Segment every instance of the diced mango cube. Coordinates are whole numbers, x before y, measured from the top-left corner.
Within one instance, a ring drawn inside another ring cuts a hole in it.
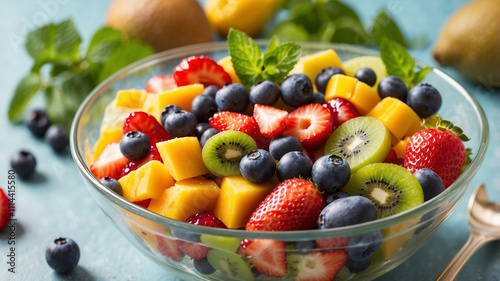
[[[156,145],[163,161],[167,167],[170,173],[173,177],[177,181],[198,176],[209,173],[202,159],[202,150],[198,140],[196,137],[184,137],[180,138],[177,138],[162,142],[157,143]]]
[[[366,114],[377,104],[381,101],[380,97],[377,91],[365,83],[358,81],[354,89],[353,94],[350,99],[350,101],[362,116]]]
[[[162,195],[164,190],[170,187],[174,184],[174,181],[164,164],[159,161],[152,160],[142,166],[119,179],[123,192],[123,197],[131,202],[140,201],[151,198],[158,198]]]
[[[163,93],[157,94],[151,97],[152,101],[148,101],[148,104],[152,104],[153,108],[151,114],[157,118],[159,118],[160,114],[164,107],[171,104],[175,104],[179,106],[184,110],[191,111],[191,104],[194,98],[199,95],[202,94],[204,87],[202,84],[190,84],[192,85],[181,86]]]
[[[261,201],[273,190],[274,186],[268,183],[258,184],[253,183],[240,176],[233,176],[223,178],[220,190],[220,194],[213,213],[229,228],[244,228],[248,220]]]
[[[411,137],[412,136],[407,136],[400,140],[391,148],[395,151],[395,152],[398,158],[402,158],[404,159],[408,142]]]
[[[147,94],[145,90],[135,89],[127,89],[125,90],[120,90],[117,92],[116,99],[116,105],[129,108],[140,109],[143,107],[144,102],[146,99]]]
[[[338,97],[343,98],[347,100],[350,100],[352,96],[357,83],[358,83],[358,79],[344,75],[340,74],[335,74],[337,75],[332,76],[329,81],[326,88],[325,95],[325,100],[327,101],[333,98]]]
[[[231,60],[231,56],[226,56],[218,61],[217,63],[222,66],[225,71],[229,74],[233,83],[237,83],[241,84],[241,82],[235,71]]]
[[[383,122],[386,127],[396,139],[401,139],[405,136],[411,135],[421,129],[421,119],[408,105],[400,100],[392,97],[386,97],[365,115],[377,118]]]
[[[201,211],[213,211],[215,207],[220,191],[219,186],[212,180],[200,177],[196,178],[191,178],[176,182],[175,185],[165,190],[161,196],[156,199],[152,199],[148,209],[151,211],[176,220],[183,221]]]
[[[303,73],[309,77],[314,84],[316,77],[321,71],[323,69],[327,67],[338,67],[342,68],[342,63],[336,52],[332,49],[326,50],[311,54],[301,57],[290,73],[290,74],[297,73]]]
[[[114,142],[118,142],[120,141],[123,134],[123,131],[121,127],[109,127],[103,129],[99,138],[95,144],[93,148],[93,159],[97,159],[101,154],[105,148],[108,144]]]

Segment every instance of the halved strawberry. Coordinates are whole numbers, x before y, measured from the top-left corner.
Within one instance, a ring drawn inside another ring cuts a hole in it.
[[[253,118],[249,116],[244,114],[227,111],[221,111],[216,113],[215,113],[213,117],[209,120],[209,124],[214,128],[220,131],[233,130],[244,132],[253,138],[257,140],[259,131],[257,122]]]
[[[162,93],[175,88],[177,87],[173,74],[169,75],[156,75],[152,77],[146,82],[145,89],[148,93]]]
[[[9,200],[5,193],[4,193],[3,189],[0,188],[0,232],[7,224],[11,217],[9,210]],[[14,211],[12,208],[11,212],[13,213]]]
[[[281,135],[285,129],[286,123],[288,116],[288,112],[271,106],[265,105],[255,104],[253,114],[253,116],[257,123],[261,134],[265,137],[271,139],[275,138]]]
[[[174,78],[178,86],[190,85],[191,84],[200,83],[205,86],[214,85],[220,88],[227,84],[233,83],[230,76],[219,64],[209,57],[201,56],[192,56],[182,60],[174,69]]]
[[[159,161],[163,163],[163,161],[160,155],[156,146],[152,145],[148,154],[143,159],[137,160],[133,160],[126,165],[122,170],[120,177],[122,177],[128,174],[132,171],[137,170],[137,169],[145,164],[150,161],[153,160]]]
[[[176,240],[176,242],[180,250],[188,256],[192,258],[193,259],[200,259],[206,257],[208,252],[211,249],[203,245],[187,241],[181,240]]]
[[[293,281],[327,281],[334,280],[337,275],[348,260],[348,256],[346,250],[337,250],[329,252],[321,251],[313,251],[305,255],[292,255],[289,259],[289,263],[292,264],[292,269],[296,274]]]
[[[286,262],[285,243],[282,241],[266,239],[253,239],[255,240],[244,239],[240,247],[242,254],[246,255],[250,260],[250,264],[258,271],[263,274],[274,277],[283,277],[286,273]]]
[[[331,112],[333,119],[334,124],[334,128],[338,127],[346,121],[356,117],[360,116],[359,112],[356,109],[348,100],[341,98],[337,97],[330,100],[322,105],[326,108]]]
[[[398,158],[396,152],[392,149],[391,148],[388,155],[384,161],[384,163],[396,164],[397,165],[403,166],[404,162],[404,159]]]
[[[317,103],[312,103],[300,107],[291,112],[288,116],[286,127],[283,134],[295,136],[300,141],[305,148],[314,148],[326,141],[333,129],[333,120],[332,115],[328,109]]]
[[[170,135],[167,132],[163,126],[151,115],[141,111],[137,111],[129,114],[124,123],[123,128],[123,134],[135,130],[140,131],[148,136],[152,146],[159,142],[165,141],[171,139]]]
[[[118,142],[114,142],[107,145],[99,157],[91,164],[90,169],[93,174],[99,179],[100,179],[106,176],[116,179],[119,179],[123,168],[131,161],[123,155],[120,150],[120,146]]]
[[[170,239],[160,236],[156,236],[157,240],[158,250],[161,255],[166,256],[175,261],[180,261],[184,258],[185,254],[180,249],[178,245],[175,240]]]
[[[147,209],[151,201],[151,198],[148,198],[148,199],[132,202],[135,204],[142,207]]]

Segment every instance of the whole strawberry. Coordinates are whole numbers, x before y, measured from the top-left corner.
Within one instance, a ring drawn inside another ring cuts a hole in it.
[[[325,201],[320,193],[312,183],[302,179],[295,178],[284,181],[280,184],[264,199],[251,216],[246,226],[246,230],[276,231],[303,230],[317,227],[317,220],[321,211],[326,205]]]
[[[455,127],[451,122],[445,120],[441,121],[439,119],[436,128],[430,128],[422,130],[414,134],[410,139],[407,145],[404,163],[404,167],[408,169],[411,173],[423,168],[430,168],[440,176],[446,188],[450,186],[459,176],[466,159],[466,151],[463,142],[468,140],[459,127]]]

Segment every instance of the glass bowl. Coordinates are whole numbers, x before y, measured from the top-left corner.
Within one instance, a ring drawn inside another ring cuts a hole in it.
[[[118,72],[99,85],[82,104],[76,115],[72,125],[70,145],[72,155],[88,189],[104,213],[128,240],[143,254],[176,276],[189,280],[224,280],[235,279],[229,273],[231,268],[223,266],[210,275],[205,275],[196,270],[192,259],[188,256],[171,258],[167,247],[176,241],[185,239],[189,243],[203,243],[194,237],[201,235],[213,237],[212,242],[205,246],[228,256],[239,254],[233,247],[228,247],[228,241],[239,241],[245,239],[270,239],[284,241],[288,243],[333,238],[344,238],[375,231],[383,231],[382,248],[371,256],[371,265],[361,272],[351,273],[345,266],[339,273],[336,280],[370,280],[382,275],[402,263],[424,245],[449,216],[466,191],[484,159],[488,141],[489,133],[486,117],[478,102],[458,83],[440,70],[435,69],[426,76],[424,81],[436,87],[442,95],[443,105],[439,112],[441,116],[459,126],[471,140],[466,143],[466,147],[472,150],[470,165],[451,186],[438,196],[410,210],[382,219],[358,225],[326,230],[289,231],[285,232],[267,232],[212,228],[194,225],[170,219],[149,211],[126,200],[108,189],[91,173],[87,156],[99,137],[105,107],[120,89],[143,88],[147,80],[153,75],[172,73],[173,67],[186,57],[193,55],[205,55],[217,60],[228,56],[227,44],[223,42],[182,47],[157,54],[133,64]],[[348,45],[320,43],[303,43],[303,55],[333,48],[342,60],[367,55],[379,55],[375,51]],[[242,279],[268,280],[275,279],[251,270],[252,274],[243,275]],[[259,46],[264,50],[267,45],[266,41],[258,41]],[[294,254],[294,247],[287,247],[287,255]],[[346,246],[350,249],[364,246],[359,244]],[[293,274],[289,273],[283,279],[294,279]],[[338,246],[339,250],[346,250],[346,247]],[[422,63],[417,63],[417,67],[424,67]],[[336,249],[321,249],[324,251]]]

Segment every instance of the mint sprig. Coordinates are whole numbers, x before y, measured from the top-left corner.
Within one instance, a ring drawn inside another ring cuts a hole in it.
[[[228,45],[232,63],[238,77],[244,86],[248,88],[261,81],[270,80],[277,83],[281,83],[286,76],[293,68],[299,59],[302,52],[302,47],[295,43],[287,43],[281,44],[276,37],[272,38],[266,51],[262,54],[260,47],[255,42],[252,38],[243,32],[235,29],[230,29],[228,36]]]
[[[408,89],[421,82],[432,69],[431,67],[427,67],[417,70],[415,61],[402,45],[385,38],[381,41],[380,48],[380,55],[383,62],[389,75],[397,76],[403,80],[407,86]]]
[[[106,78],[123,67],[137,60],[153,54],[154,50],[147,44],[141,42],[126,39],[119,30],[104,27],[97,30],[91,40],[86,52],[82,52],[81,37],[73,21],[69,19],[56,24],[51,23],[31,31],[26,36],[25,48],[27,52],[34,61],[31,69],[27,75],[19,81],[9,105],[8,114],[9,121],[16,122],[21,119],[31,100],[38,94],[43,93],[45,98],[45,109],[52,123],[61,124],[68,130],[75,113],[81,103],[91,90]]]

